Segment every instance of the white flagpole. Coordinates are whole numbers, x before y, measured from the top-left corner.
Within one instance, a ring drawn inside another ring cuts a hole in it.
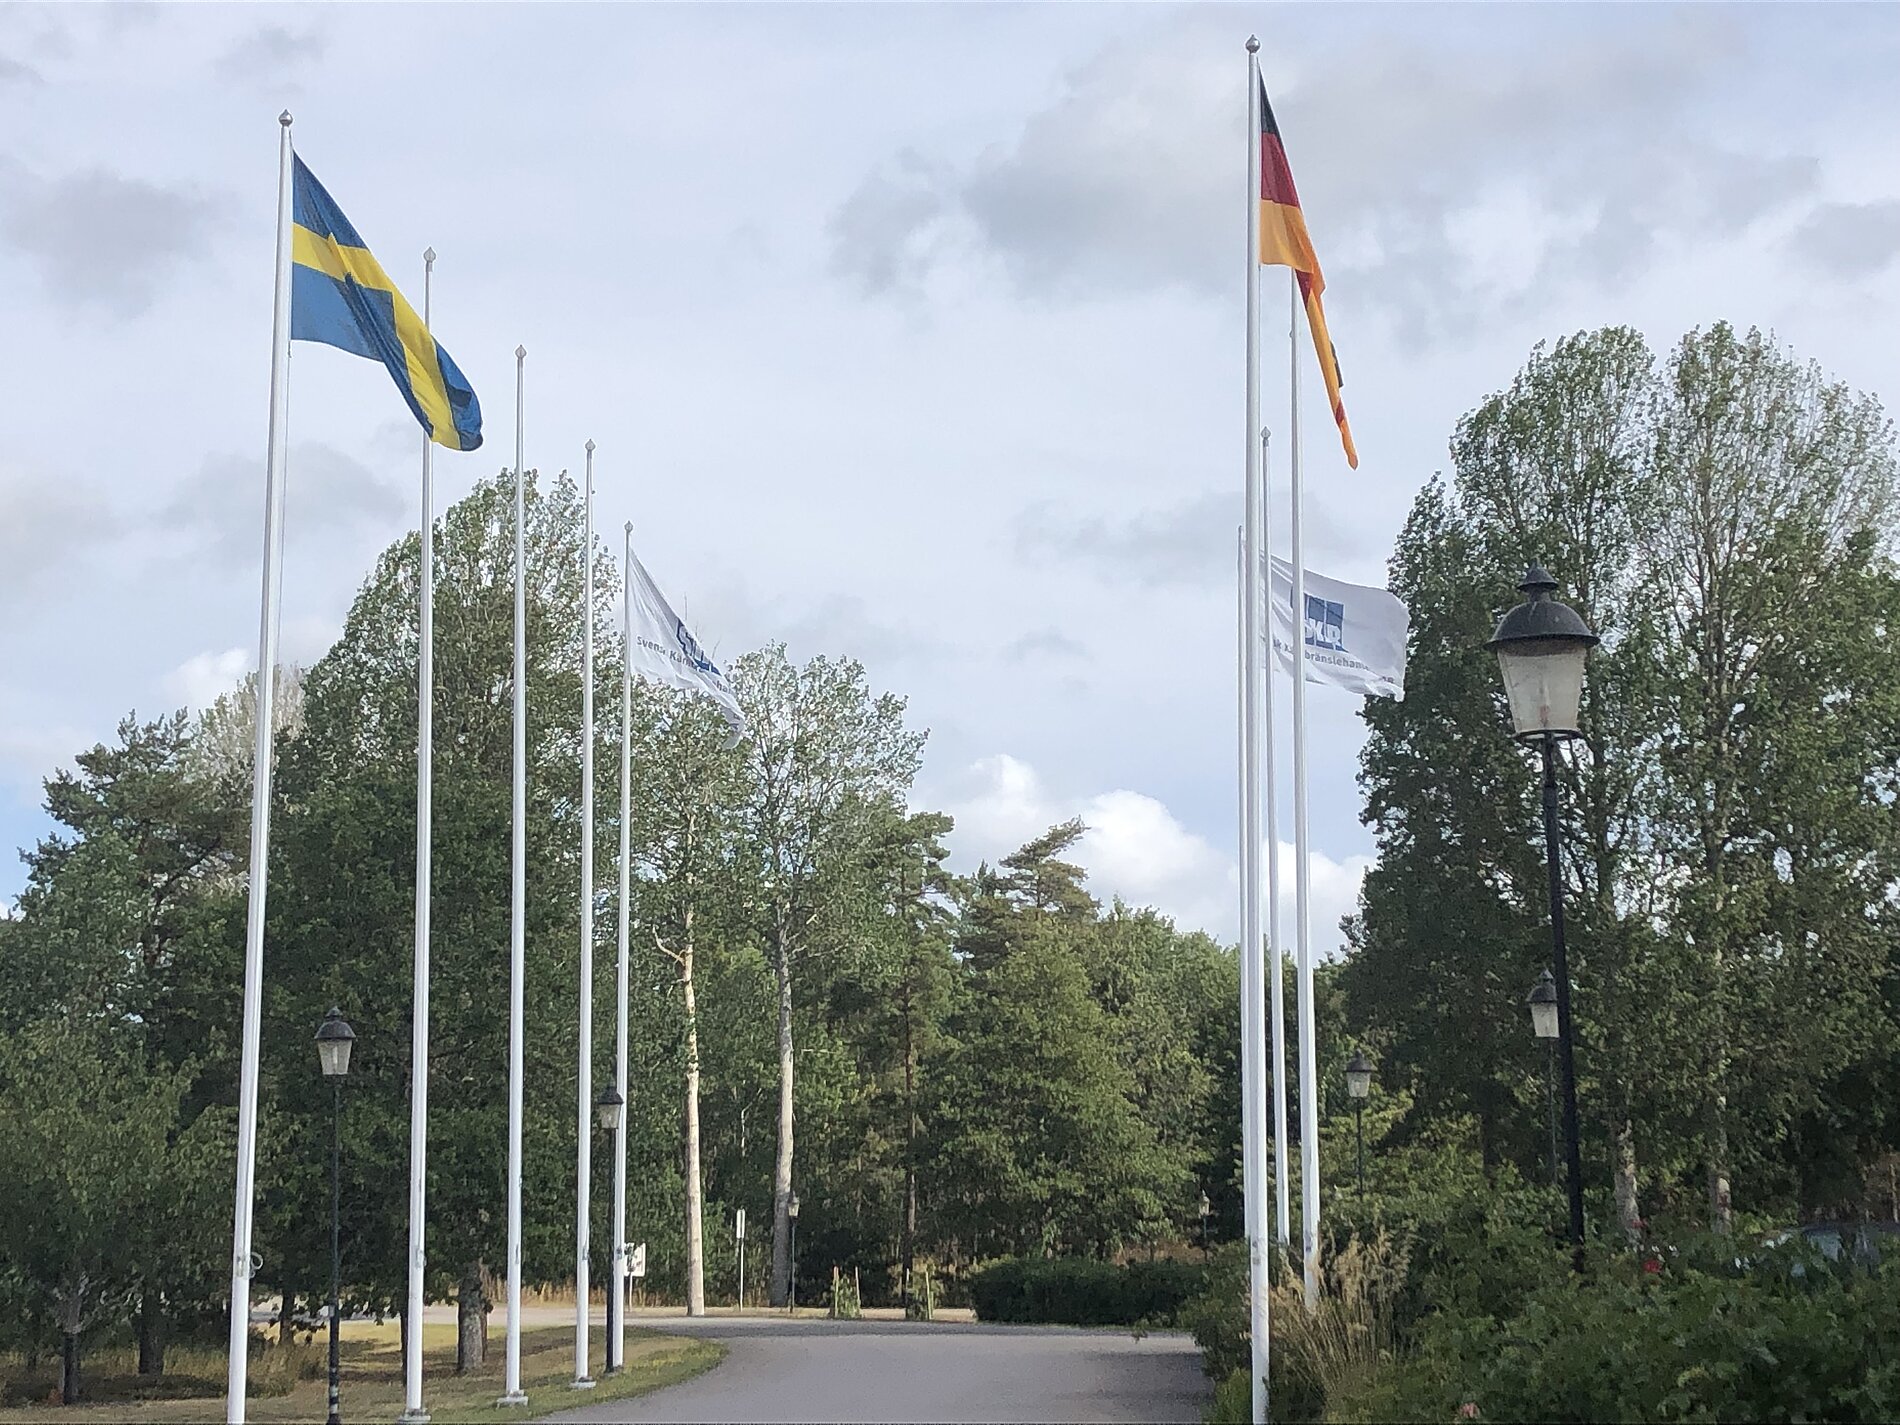
[[[1303,1238],[1303,1287],[1308,1310],[1318,1309],[1319,1181],[1315,1028],[1310,938],[1309,855],[1307,817],[1305,690],[1305,620],[1301,459],[1299,416],[1299,274],[1290,272],[1292,318],[1290,326],[1291,457],[1290,472],[1292,607],[1295,655],[1292,682],[1296,928],[1296,992],[1297,996]]]
[[[507,1280],[505,1361],[505,1389],[497,1404],[507,1406],[527,1404],[520,1377],[521,1279],[523,1263],[521,1209],[524,1023],[526,804],[526,701],[525,446],[524,435],[525,347],[516,347],[515,580],[513,678],[512,876],[511,880],[509,1077],[508,1081]]]
[[[241,1019],[241,1045],[226,1412],[229,1425],[241,1425],[245,1418],[250,1316],[250,1280],[254,1267],[252,1241],[262,985],[274,723],[274,683],[277,664],[287,440],[291,281],[292,115],[280,113],[280,160],[274,281],[264,536],[261,584],[259,650],[254,706],[254,760],[245,959]]]
[[[580,881],[581,905],[580,983],[578,1073],[576,1251],[576,1341],[575,1388],[590,1389],[596,1384],[589,1372],[591,1177],[594,893],[593,889],[594,815],[593,751],[594,737],[594,687],[593,476],[594,440],[585,444],[583,587],[583,635],[581,849]]]
[[[1241,1065],[1243,1230],[1251,1243],[1257,1209],[1253,1186],[1246,1176],[1251,1161],[1247,1146],[1257,1081],[1248,1034],[1247,1007],[1259,993],[1248,951],[1247,926],[1259,924],[1259,891],[1258,844],[1250,832],[1254,822],[1252,791],[1258,779],[1257,748],[1253,726],[1254,710],[1250,696],[1252,666],[1247,646],[1256,629],[1256,620],[1248,614],[1248,605],[1257,588],[1247,569],[1252,548],[1245,519],[1236,527],[1237,627],[1237,669],[1236,673],[1238,746],[1239,867],[1242,930],[1239,945],[1240,957],[1242,1025]]]
[[[433,614],[433,519],[432,440],[425,430],[422,441],[418,645],[418,707],[416,881],[414,924],[408,1266],[405,1318],[405,1408],[398,1420],[405,1425],[425,1425],[429,1418],[422,1395],[422,1336],[424,1297],[427,1118],[432,817]],[[434,249],[425,249],[424,327],[430,326]]]
[[[1262,951],[1257,867],[1261,828],[1258,777],[1258,708],[1261,600],[1258,596],[1261,519],[1260,462],[1255,434],[1259,427],[1259,233],[1261,129],[1258,39],[1248,38],[1248,68],[1245,465],[1245,519],[1242,582],[1243,597],[1242,720],[1243,923],[1241,955],[1242,1107],[1242,1158],[1245,1230],[1249,1246],[1251,1418],[1258,1425],[1266,1422],[1269,1337],[1267,1278],[1263,1069]]]
[[[1265,836],[1267,855],[1267,884],[1265,907],[1272,1069],[1267,1085],[1272,1097],[1275,1193],[1275,1243],[1283,1252],[1290,1242],[1290,1202],[1286,1092],[1284,1082],[1286,1065],[1283,974],[1284,954],[1279,915],[1280,890],[1277,805],[1278,800],[1275,699],[1276,660],[1272,645],[1275,627],[1271,565],[1273,542],[1271,479],[1266,457],[1269,432],[1261,430],[1263,485],[1263,529],[1259,578],[1266,597],[1262,719],[1264,730],[1265,806]]]
[[[621,687],[619,815],[620,836],[618,869],[615,1088],[622,1101],[620,1120],[615,1130],[613,1200],[613,1294],[608,1313],[608,1371],[618,1371],[622,1365],[624,1336],[621,1321],[626,1279],[626,1166],[627,1124],[630,1114],[628,1075],[629,956],[630,906],[630,833],[631,603],[632,521],[625,524],[623,560],[623,659]]]

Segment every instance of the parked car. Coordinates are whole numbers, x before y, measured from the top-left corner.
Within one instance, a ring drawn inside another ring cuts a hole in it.
[[[1885,1255],[1900,1259],[1900,1222],[1868,1221],[1856,1223],[1812,1223],[1784,1229],[1765,1238],[1761,1244],[1764,1249],[1774,1249],[1800,1240],[1831,1262],[1849,1261],[1854,1266],[1869,1269],[1877,1267]],[[1803,1274],[1800,1262],[1795,1262],[1791,1270],[1797,1277]],[[1752,1265],[1759,1265],[1761,1260],[1758,1256]]]

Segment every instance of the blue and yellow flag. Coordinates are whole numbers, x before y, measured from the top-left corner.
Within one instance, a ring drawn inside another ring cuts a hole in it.
[[[291,339],[327,344],[383,363],[431,441],[453,450],[472,451],[482,445],[479,401],[461,372],[368,250],[357,232],[300,158],[294,158]]]

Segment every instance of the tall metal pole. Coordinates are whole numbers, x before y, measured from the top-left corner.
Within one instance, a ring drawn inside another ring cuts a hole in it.
[[[580,876],[581,910],[579,980],[577,1146],[575,1388],[590,1389],[596,1384],[589,1373],[591,1180],[594,891],[593,887],[594,819],[594,697],[593,464],[595,444],[590,438],[585,445],[583,569],[583,653],[581,791],[581,853]]]
[[[523,1267],[521,1208],[524,1029],[526,807],[526,584],[524,411],[525,407],[525,347],[516,347],[515,576],[513,678],[512,851],[510,950],[507,1226],[507,1281],[504,1392],[497,1403],[506,1406],[527,1404],[520,1377],[521,1275]]]
[[[1547,1040],[1546,1079],[1549,1149],[1548,1155],[1551,1186],[1555,1189],[1560,1185],[1559,1154],[1559,1116],[1557,1107],[1555,1062],[1556,1056],[1556,1044],[1554,1040]]]
[[[425,1234],[429,1016],[432,817],[433,621],[433,528],[432,439],[426,430],[422,439],[419,569],[416,869],[413,966],[408,1260],[404,1360],[405,1408],[398,1420],[404,1425],[425,1425],[429,1418],[422,1395],[422,1329],[425,1299]],[[428,328],[432,314],[432,272],[436,255],[432,247],[425,251],[424,326]]]
[[[1357,1153],[1357,1185],[1359,1197],[1363,1200],[1365,1191],[1364,1156],[1362,1105],[1359,1101],[1354,1100]]]
[[[1265,1048],[1259,872],[1261,825],[1259,786],[1259,697],[1261,662],[1260,596],[1263,520],[1259,402],[1259,329],[1261,161],[1261,88],[1256,37],[1247,40],[1248,64],[1245,293],[1245,469],[1242,588],[1242,792],[1241,799],[1243,900],[1241,962],[1243,1224],[1249,1247],[1249,1289],[1251,1420],[1263,1425],[1267,1417],[1269,1352],[1264,1062]]]
[[[632,521],[627,522],[624,529],[621,709],[620,714],[619,851],[618,869],[615,1087],[622,1100],[621,1116],[614,1134],[612,1293],[608,1305],[607,1369],[611,1374],[621,1369],[624,1345],[621,1315],[626,1287],[626,1184],[627,1124],[631,1114],[628,1078],[629,961],[630,910],[630,848],[631,646],[632,636],[631,599]]]
[[[1310,868],[1306,752],[1305,685],[1305,619],[1301,453],[1299,413],[1299,301],[1298,272],[1289,272],[1292,318],[1290,325],[1290,506],[1294,659],[1292,683],[1296,929],[1296,986],[1298,1029],[1302,1207],[1302,1257],[1304,1297],[1308,1310],[1317,1310],[1320,1201],[1315,1011],[1310,936]]]
[[[333,1126],[332,1163],[331,1280],[328,1343],[328,1408],[327,1425],[341,1425],[339,1392],[340,1376],[340,1110],[341,1076],[333,1076]],[[419,1333],[420,1321],[413,1325]]]
[[[1284,993],[1284,947],[1280,931],[1280,886],[1278,824],[1277,728],[1274,685],[1279,673],[1272,646],[1276,623],[1273,608],[1272,551],[1273,547],[1272,482],[1268,451],[1269,431],[1261,429],[1262,531],[1258,580],[1268,606],[1264,618],[1266,648],[1263,653],[1260,760],[1264,768],[1264,832],[1267,872],[1264,908],[1266,969],[1269,988],[1271,1070],[1261,1087],[1271,1094],[1275,1191],[1275,1244],[1283,1254],[1290,1241],[1290,1174],[1288,1151]]]
[[[1559,1058],[1562,1074],[1564,1125],[1568,1174],[1569,1226],[1577,1270],[1582,1271],[1585,1224],[1582,1189],[1579,1118],[1576,1091],[1570,979],[1568,971],[1559,851],[1558,804],[1554,734],[1545,733],[1542,740],[1543,809],[1559,1027]]]
[[[274,729],[274,687],[277,662],[286,467],[290,328],[293,155],[290,112],[280,114],[279,184],[274,279],[265,512],[260,607],[259,651],[254,701],[253,782],[249,859],[249,876],[240,1041],[241,1045],[227,1371],[226,1419],[229,1425],[241,1425],[245,1418],[249,1341],[255,1158],[261,1023],[261,1004]]]

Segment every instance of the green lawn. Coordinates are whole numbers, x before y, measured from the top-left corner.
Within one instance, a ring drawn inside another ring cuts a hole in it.
[[[726,1354],[723,1345],[635,1328],[628,1332],[624,1370],[588,1391],[573,1390],[572,1328],[548,1327],[522,1333],[521,1376],[530,1401],[527,1410],[503,1413],[493,1403],[501,1392],[503,1340],[491,1334],[487,1365],[481,1372],[454,1376],[454,1325],[433,1323],[424,1329],[425,1404],[438,1425],[531,1418],[583,1403],[632,1396],[691,1377],[717,1363]],[[72,1408],[58,1405],[57,1359],[44,1360],[29,1377],[15,1358],[0,1360],[0,1425],[32,1421],[101,1422],[219,1422],[223,1420],[224,1355],[212,1349],[175,1349],[168,1353],[166,1376],[154,1382],[136,1376],[132,1352],[103,1350],[81,1365],[83,1403]],[[395,1324],[348,1323],[343,1327],[340,1411],[346,1423],[394,1421],[404,1406],[399,1334]],[[253,1358],[248,1419],[264,1425],[322,1421],[327,1409],[327,1343],[321,1338],[284,1349],[270,1348]]]

